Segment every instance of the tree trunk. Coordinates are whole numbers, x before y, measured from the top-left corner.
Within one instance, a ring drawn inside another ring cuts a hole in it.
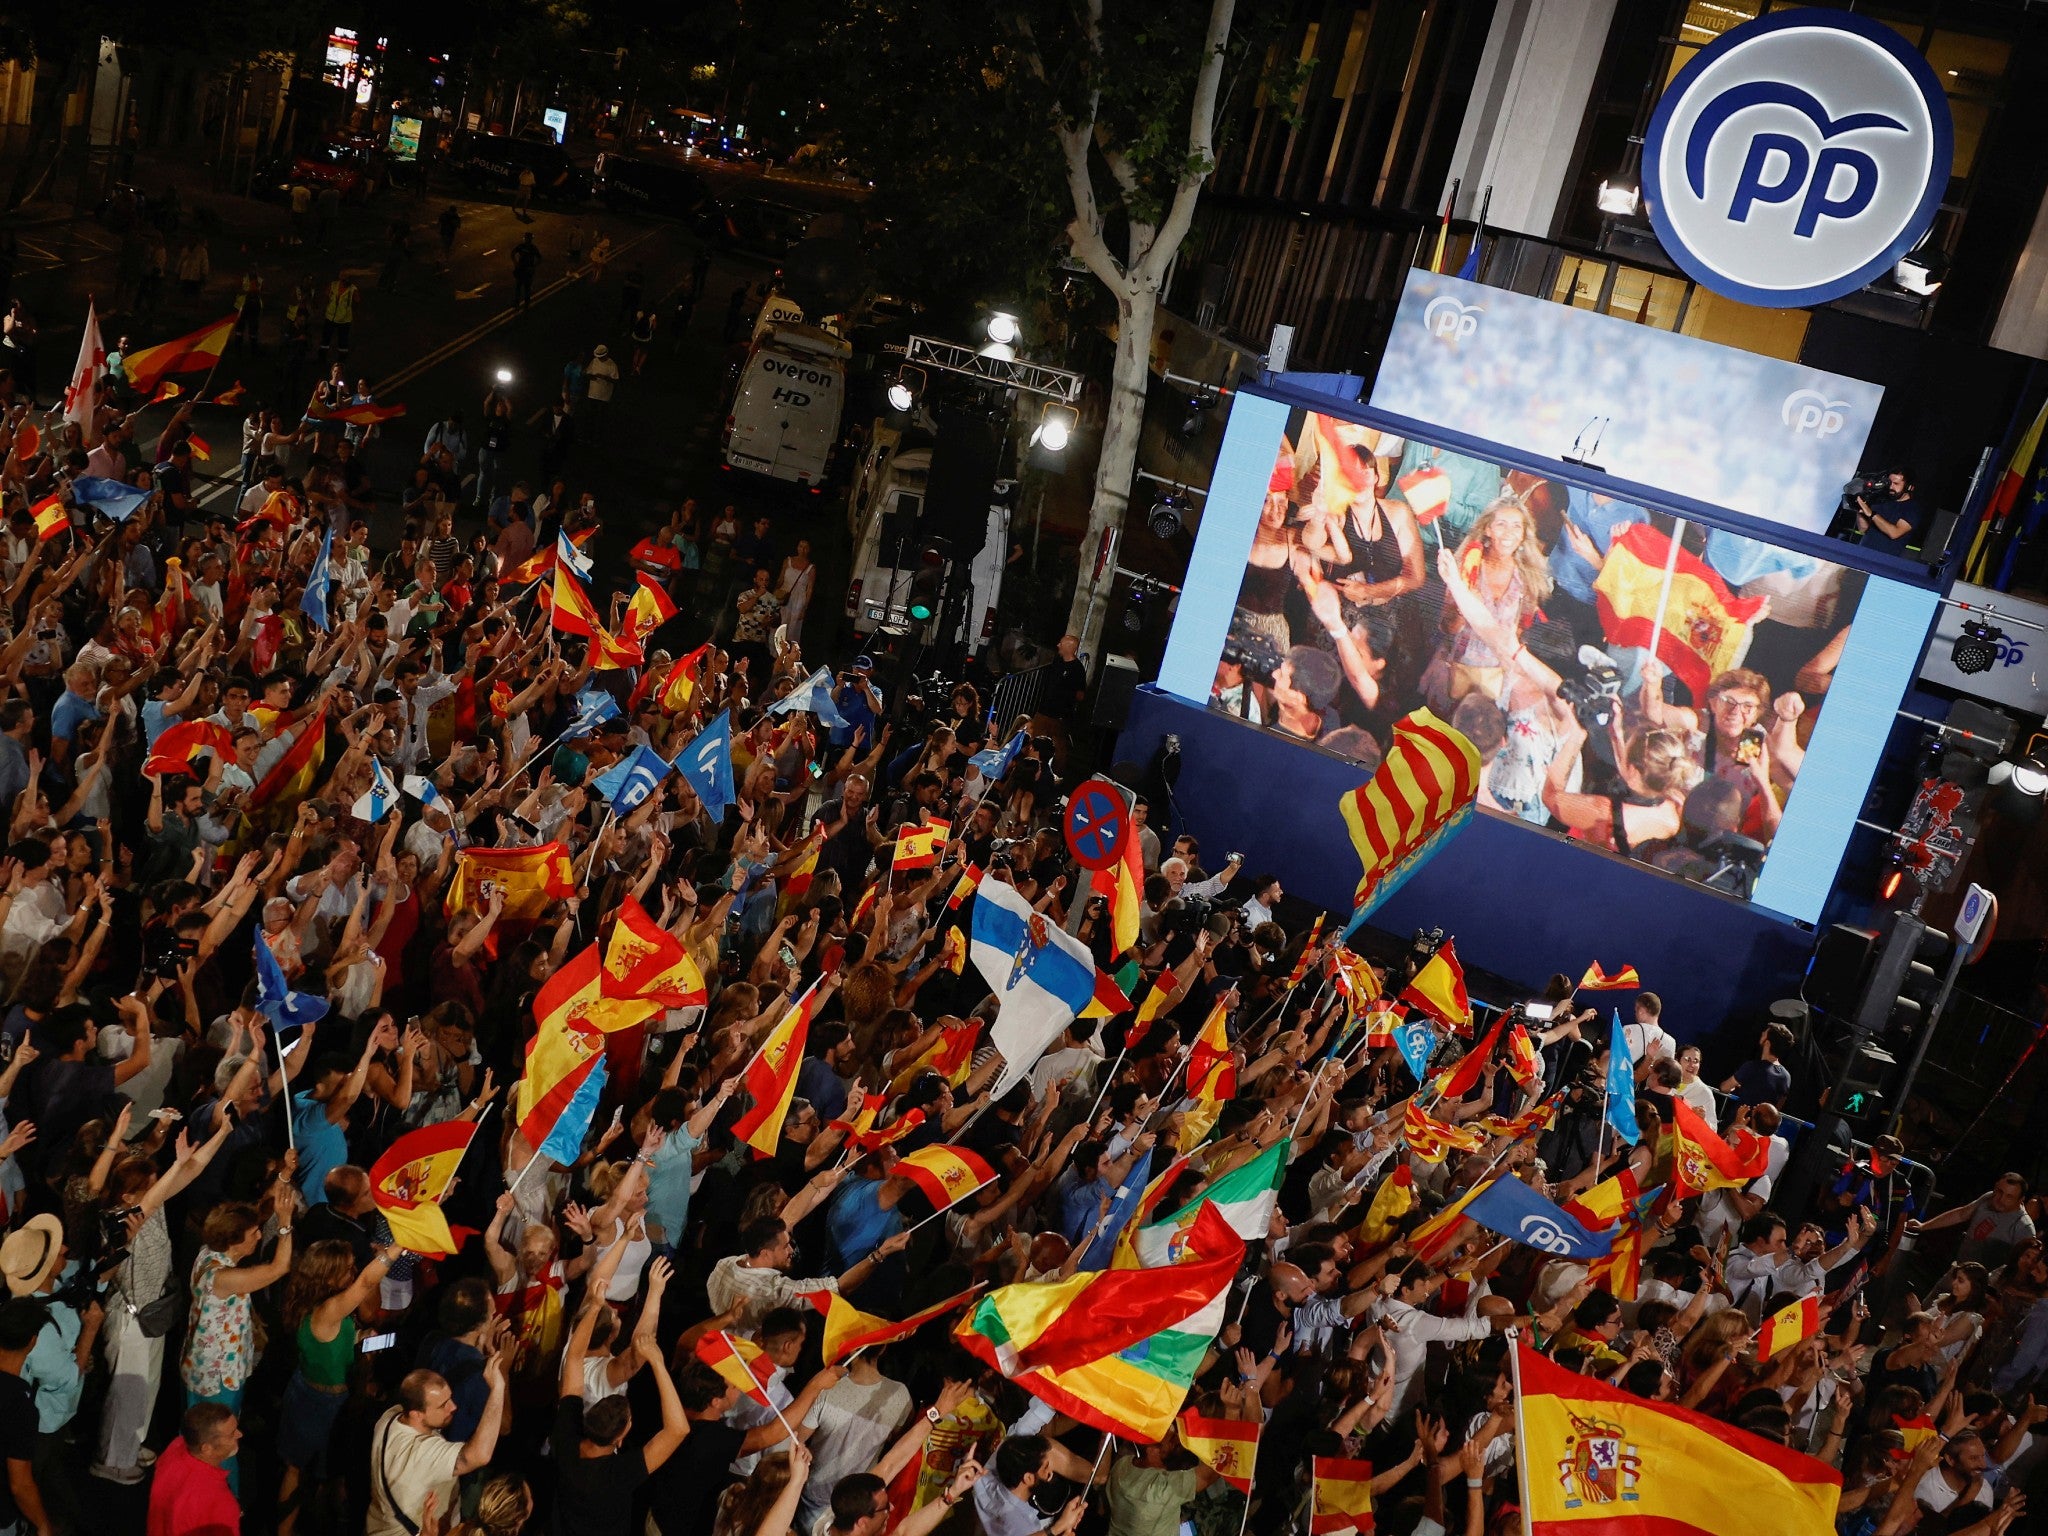
[[[1115,559],[1102,560],[1105,537],[1122,529],[1129,503],[1147,397],[1150,355],[1158,298],[1156,287],[1127,279],[1118,295],[1118,333],[1089,521],[1081,542],[1075,594],[1066,628],[1079,639],[1091,673],[1099,669],[1101,658],[1095,654],[1103,630],[1115,575]]]

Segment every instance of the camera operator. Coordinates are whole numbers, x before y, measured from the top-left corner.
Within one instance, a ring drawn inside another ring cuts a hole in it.
[[[60,1285],[68,1258],[61,1221],[52,1214],[38,1214],[8,1234],[0,1246],[0,1272],[10,1297],[42,1299],[47,1316],[22,1366],[21,1378],[34,1392],[36,1431],[33,1464],[35,1479],[53,1527],[77,1527],[77,1504],[65,1473],[66,1450],[64,1432],[78,1411],[104,1315],[89,1271],[69,1285]]]
[[[1855,497],[1855,520],[1860,543],[1866,547],[1901,556],[1909,555],[1908,546],[1924,522],[1924,511],[1916,496],[1916,488],[1906,470],[1894,468],[1887,473],[1885,491],[1876,493],[1876,507],[1869,496]]]
[[[872,681],[873,660],[863,653],[855,657],[850,669],[837,674],[832,695],[833,705],[847,724],[831,728],[829,739],[834,750],[842,750],[857,739],[870,747],[876,738],[879,720],[885,712],[885,700],[881,690]]]

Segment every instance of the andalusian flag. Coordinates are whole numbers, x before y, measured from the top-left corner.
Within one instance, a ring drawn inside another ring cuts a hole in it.
[[[557,841],[525,848],[464,848],[457,854],[455,871],[443,907],[448,916],[465,909],[480,909],[486,905],[481,888],[484,881],[494,881],[504,892],[503,918],[518,921],[537,921],[550,901],[573,895],[577,889],[568,848]]]
[[[149,392],[168,374],[211,370],[219,360],[232,334],[237,318],[231,315],[183,337],[124,355],[122,366],[132,388],[139,393]]]
[[[1175,1423],[1182,1446],[1237,1491],[1248,1495],[1251,1489],[1261,1425],[1258,1421],[1213,1419],[1201,1416],[1190,1409],[1183,1412]]]
[[[926,1324],[962,1306],[986,1287],[978,1284],[947,1299],[927,1307],[898,1321],[863,1313],[848,1300],[832,1291],[801,1292],[804,1300],[824,1317],[822,1352],[823,1364],[831,1366],[859,1349],[879,1347],[907,1336]]]
[[[1766,1139],[1741,1127],[1734,1132],[1734,1143],[1722,1139],[1685,1100],[1676,1099],[1672,1133],[1672,1166],[1670,1180],[1674,1198],[1681,1199],[1720,1188],[1741,1186],[1762,1175],[1768,1167],[1769,1147]]]
[[[996,1180],[996,1172],[980,1155],[962,1146],[937,1144],[905,1154],[897,1160],[891,1175],[908,1178],[930,1203],[935,1213],[949,1208]]]
[[[1404,1114],[1403,1134],[1410,1153],[1430,1164],[1442,1163],[1451,1150],[1473,1151],[1484,1145],[1488,1137],[1480,1127],[1439,1120],[1421,1108],[1418,1096],[1409,1099]]]
[[[1461,966],[1455,954],[1454,941],[1448,938],[1399,995],[1400,1000],[1413,1006],[1446,1027],[1462,1033],[1468,1030],[1472,1021],[1472,1009]]]
[[[1126,1264],[1120,1252],[1116,1267],[1155,1267],[1174,1263],[1206,1210],[1212,1207],[1231,1230],[1248,1241],[1263,1241],[1268,1234],[1280,1184],[1285,1175],[1290,1142],[1283,1140],[1206,1186],[1200,1195],[1173,1213],[1136,1229]],[[1162,1193],[1185,1164],[1176,1163],[1153,1186]]]
[[[679,608],[670,598],[661,583],[646,573],[637,573],[636,587],[629,601],[625,620],[622,625],[622,638],[640,641],[678,614]]]
[[[1392,1235],[1396,1224],[1415,1204],[1412,1170],[1404,1160],[1377,1188],[1359,1231],[1362,1240],[1371,1244],[1383,1243]]]
[[[1842,1480],[1835,1468],[1696,1411],[1652,1401],[1567,1370],[1518,1342],[1512,1345],[1517,1406],[1517,1456],[1524,1475],[1528,1536],[1616,1536],[1653,1531],[1661,1536],[1826,1536],[1833,1531]]]
[[[1719,574],[1700,557],[1674,544],[1669,534],[1648,523],[1636,523],[1617,533],[1595,583],[1596,607],[1604,635],[1611,645],[1649,649],[1654,636],[1657,656],[1687,690],[1694,704],[1703,708],[1712,678],[1741,664],[1750,644],[1751,626],[1763,616],[1769,600],[1764,597],[1737,597]],[[1669,599],[1659,607],[1669,565]]]
[[[59,494],[53,493],[32,506],[31,511],[37,530],[38,541],[45,542],[69,530],[72,526]]]
[[[931,869],[937,862],[939,854],[951,833],[950,823],[933,820],[919,826],[907,826],[899,829],[894,847],[891,870]]]
[[[757,1158],[768,1158],[775,1152],[792,1098],[816,1003],[814,984],[771,1031],[742,1074],[743,1086],[754,1102],[733,1124],[733,1136],[753,1147]]]
[[[1577,990],[1584,991],[1623,990],[1639,989],[1641,985],[1639,974],[1633,965],[1625,965],[1612,976],[1605,972],[1596,959],[1590,965],[1578,984]]]
[[[1346,1532],[1370,1533],[1375,1528],[1372,1507],[1372,1464],[1366,1460],[1316,1456],[1312,1458],[1313,1498],[1309,1528],[1312,1536],[1337,1536]]]
[[[472,1120],[449,1120],[400,1136],[368,1170],[374,1203],[390,1227],[394,1241],[410,1251],[433,1257],[452,1255],[460,1246],[451,1232],[440,1204],[477,1128]]]
[[[513,1114],[521,1136],[534,1151],[565,1165],[574,1164],[602,1094],[605,1081],[604,1034],[564,1011],[542,1018],[537,1034],[527,1044],[524,1070],[514,1092]]]
[[[744,1338],[736,1338],[721,1329],[701,1337],[695,1347],[696,1357],[758,1406],[764,1408],[773,1407],[767,1389],[778,1367],[755,1342]]]
[[[1818,1296],[1807,1296],[1796,1300],[1764,1319],[1755,1336],[1755,1345],[1758,1361],[1767,1361],[1816,1334],[1820,1327]]]
[[[1397,890],[1469,817],[1477,795],[1481,765],[1477,751],[1466,737],[1425,709],[1417,709],[1395,723],[1385,756],[1370,781],[1340,798],[1339,808],[1361,860],[1362,873],[1355,892],[1357,907],[1351,926]]]
[[[1194,1376],[1226,1316],[1226,1303],[1246,1246],[1220,1214],[1206,1211],[1190,1230],[1176,1262],[1166,1266],[1081,1273],[1064,1280],[1015,1283],[986,1294],[954,1332],[970,1351],[1058,1412],[1115,1435],[1147,1443],[1161,1440],[1184,1404]]]

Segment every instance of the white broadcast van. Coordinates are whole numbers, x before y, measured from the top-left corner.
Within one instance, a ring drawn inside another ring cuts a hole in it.
[[[845,340],[815,326],[783,323],[770,325],[756,336],[741,367],[734,399],[726,423],[724,458],[727,466],[816,490],[823,481],[830,455],[839,437],[851,348]]]

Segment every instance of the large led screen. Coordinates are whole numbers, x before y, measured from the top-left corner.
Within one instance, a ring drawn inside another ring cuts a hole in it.
[[[1851,729],[1828,730],[1846,658],[1860,655],[1867,684],[1873,647],[1856,644],[1869,589],[1879,587],[1884,650],[1898,650],[1901,611],[1915,654],[1926,622],[1915,591],[1817,557],[1355,421],[1256,401],[1253,440],[1227,441],[1161,684],[1197,702],[1373,769],[1398,718],[1425,705],[1465,733],[1481,750],[1481,808],[1801,918],[1815,918],[1878,749],[1866,687],[1852,687]],[[1839,800],[1860,767],[1854,798],[1807,814],[1800,858],[1822,853],[1828,868],[1773,882],[1768,871],[1810,798]],[[1205,616],[1181,644],[1191,598],[1207,598]],[[1912,666],[1908,658],[1883,708],[1891,709]],[[1827,767],[1830,744],[1858,761]]]

